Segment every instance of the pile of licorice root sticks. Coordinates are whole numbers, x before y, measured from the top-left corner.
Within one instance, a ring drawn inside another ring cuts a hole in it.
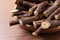
[[[51,33],[55,32],[60,31],[60,0],[16,0],[15,5],[16,3],[16,7],[15,10],[13,10],[11,11],[12,15],[10,16],[15,17],[15,20],[13,20],[10,22],[10,26],[17,25],[15,24],[20,24],[20,28],[21,27],[24,29],[32,32],[32,35],[36,36],[40,34],[41,33]]]

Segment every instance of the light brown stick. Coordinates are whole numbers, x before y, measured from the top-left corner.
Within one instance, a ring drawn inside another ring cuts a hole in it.
[[[36,31],[31,34],[34,36],[36,36],[41,33],[38,33],[43,30],[40,26]]]
[[[30,8],[26,7],[20,5],[17,5],[16,9],[18,9],[20,11],[28,11],[28,9]]]

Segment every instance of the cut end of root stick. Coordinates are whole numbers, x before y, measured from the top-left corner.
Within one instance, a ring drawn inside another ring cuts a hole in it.
[[[18,9],[16,9],[9,12],[14,13],[18,11]]]
[[[29,27],[33,27],[31,25],[27,24],[26,23],[26,27],[31,28]]]
[[[37,25],[34,20],[33,23],[34,28],[37,28]]]
[[[20,25],[24,25],[23,24],[22,20],[19,20]]]
[[[19,10],[16,9],[11,11],[10,10],[11,14],[9,15],[14,16],[14,12],[15,13]]]
[[[19,17],[15,16],[12,18],[16,19]]]
[[[53,16],[56,18],[54,19],[58,19],[58,15]]]
[[[43,15],[46,17],[48,17],[48,13],[47,12],[43,12]]]
[[[32,10],[30,8],[28,12],[31,14],[32,14]]]
[[[33,36],[37,36],[37,35],[34,31],[32,34]]]
[[[41,28],[46,29],[47,29],[51,26],[50,25],[49,21],[43,21],[41,24]]]
[[[36,11],[34,11],[34,15],[37,16],[38,14],[38,12]]]

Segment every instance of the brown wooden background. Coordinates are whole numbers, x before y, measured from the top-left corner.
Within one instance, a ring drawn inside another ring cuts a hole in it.
[[[11,14],[10,11],[14,9],[15,3],[14,5],[14,0],[0,0],[0,40],[60,40],[60,32],[48,35],[49,34],[43,35],[38,36],[40,37],[35,37],[33,36],[29,33],[23,29],[18,26],[18,25],[11,27],[9,25],[10,20],[12,20]]]

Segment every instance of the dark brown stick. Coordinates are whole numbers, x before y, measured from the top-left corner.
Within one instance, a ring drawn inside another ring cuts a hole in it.
[[[54,16],[56,20],[57,19],[60,20],[60,13]]]
[[[36,29],[29,25],[30,26],[26,25],[27,26],[19,25],[24,29],[29,31],[33,31],[32,32],[36,30]]]
[[[12,26],[18,24],[19,24],[19,20],[17,19],[13,21],[11,21],[9,25]]]
[[[29,13],[27,11],[26,14],[22,15],[20,15],[19,14],[18,19],[25,17],[29,17],[34,15],[29,15]]]
[[[23,7],[25,6],[17,5],[16,9],[18,9],[20,11],[26,11],[30,8]]]
[[[19,21],[21,25],[27,24],[39,19],[42,19],[42,17],[38,16],[33,16],[29,17],[23,18]]]
[[[11,13],[12,13],[18,12],[18,9],[14,9],[16,10],[12,10]]]
[[[41,34],[39,33],[52,33],[60,31],[60,26],[56,26],[58,27],[47,29],[42,29],[40,26],[34,33],[33,31],[32,35],[37,36]]]
[[[28,12],[29,12],[29,15],[31,15],[37,7],[37,5],[33,6],[32,8],[30,8]]]
[[[60,4],[60,0],[56,0],[51,7],[49,7],[45,12],[44,10],[43,15],[47,17],[58,8]]]
[[[41,26],[34,32],[33,31],[32,35],[36,36],[40,34],[42,30],[47,30],[45,29],[52,28],[50,29],[54,28],[58,28],[56,27],[60,25],[60,20],[54,20],[46,21],[48,20],[41,22]]]
[[[51,20],[54,16],[55,15],[59,13],[60,11],[60,7],[54,11],[47,19],[47,20]]]
[[[31,7],[35,5],[37,4],[35,4],[30,2],[24,1],[19,1],[19,3],[15,3],[21,6],[28,7],[30,8]]]
[[[49,4],[49,2],[45,1],[39,4],[38,5],[37,9],[34,11],[34,15],[36,16],[40,14],[45,10],[48,8]]]
[[[36,36],[41,33],[38,33],[43,30],[40,26],[36,31],[31,34],[34,36]]]
[[[37,35],[34,36],[40,35],[38,34],[42,33],[52,33],[60,31],[60,26],[58,26],[55,28],[47,29],[39,31],[37,34]],[[19,25],[24,29],[32,32],[33,32],[37,30],[38,29],[36,29],[32,27],[28,27]]]

